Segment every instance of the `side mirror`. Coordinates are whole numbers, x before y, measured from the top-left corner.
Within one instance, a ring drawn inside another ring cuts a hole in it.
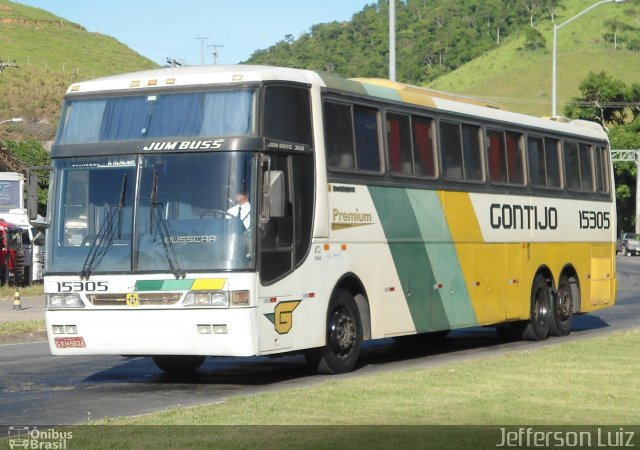
[[[35,221],[38,216],[38,176],[37,171],[51,171],[51,166],[34,166],[27,169],[27,209],[29,221]],[[38,225],[42,227],[42,224]]]
[[[264,171],[263,186],[263,217],[270,219],[271,218],[280,218],[284,217],[285,201],[285,179],[283,171]]]

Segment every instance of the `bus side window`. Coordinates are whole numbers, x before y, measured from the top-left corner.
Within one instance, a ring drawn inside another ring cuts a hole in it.
[[[419,116],[412,116],[413,137],[414,147],[414,153],[415,175],[420,175],[428,177],[436,177],[435,162],[435,157],[433,141],[432,123],[431,119]]]
[[[400,174],[413,175],[413,161],[411,145],[411,137],[409,120],[409,116],[399,114],[387,113],[387,141],[391,172]]]
[[[355,136],[356,160],[358,170],[364,171],[379,172],[381,168],[379,136],[378,127],[378,114],[376,109],[356,105],[354,108]]]
[[[580,143],[579,145],[580,155],[581,190],[583,191],[590,192],[594,192],[594,181],[593,158],[593,147],[589,145]]]
[[[596,172],[596,184],[598,193],[608,194],[610,189],[609,186],[609,172],[606,170],[609,166],[609,154],[604,147],[597,147],[595,152]]]
[[[286,86],[267,86],[265,94],[265,111],[264,118],[265,122],[264,129],[265,136],[269,138],[304,144],[311,146],[312,140],[310,103],[308,89]]]
[[[544,144],[542,138],[533,137],[529,136],[527,140],[528,148],[528,157],[530,172],[531,184],[535,186],[547,187],[547,179]]]
[[[564,142],[564,160],[566,184],[568,189],[573,190],[580,190],[581,183],[580,182],[580,162],[579,158],[578,144],[569,142]]]
[[[561,174],[560,172],[561,168],[560,159],[559,142],[557,139],[545,138],[544,141],[545,162],[547,181],[547,187],[554,188],[562,188]]]
[[[443,167],[443,173],[445,178],[453,180],[459,180],[463,179],[462,157],[462,147],[460,135],[460,125],[446,122],[440,122],[441,150],[441,159]]]
[[[349,105],[341,104],[328,101],[324,103],[323,110],[325,133],[325,144],[327,159],[327,163],[330,168],[336,169],[347,170],[355,168],[353,136],[353,124],[352,120],[351,109]]]

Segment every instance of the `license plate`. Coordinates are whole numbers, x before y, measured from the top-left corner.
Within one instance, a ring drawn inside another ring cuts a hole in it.
[[[84,339],[81,337],[67,337],[61,338],[55,337],[54,341],[57,348],[82,348],[86,347]]]

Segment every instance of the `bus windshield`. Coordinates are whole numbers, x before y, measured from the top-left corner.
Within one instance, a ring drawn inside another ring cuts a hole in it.
[[[254,216],[251,212],[256,166],[254,153],[219,153],[164,154],[124,157],[109,157],[56,160],[56,198],[58,214],[52,224],[49,246],[49,273],[77,272],[81,266],[85,277],[93,273],[171,271],[178,277],[189,271],[251,269],[254,265]]]
[[[255,130],[254,117],[255,89],[243,88],[198,92],[134,95],[98,98],[70,99],[66,101],[56,144],[73,144],[139,140],[144,139],[176,137],[219,136],[242,136],[253,135]]]

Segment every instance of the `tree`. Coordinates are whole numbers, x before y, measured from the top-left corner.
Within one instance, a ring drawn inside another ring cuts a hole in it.
[[[624,123],[625,119],[624,110],[629,99],[630,93],[625,83],[610,76],[604,70],[599,73],[590,72],[586,79],[582,81],[579,87],[581,94],[578,98],[574,98],[572,104],[565,108],[565,114],[569,117],[595,121],[599,122],[606,130],[611,125],[620,125]]]
[[[539,50],[546,49],[546,40],[540,31],[536,28],[528,28],[524,30],[525,39],[525,43],[523,49],[527,51],[535,51]]]
[[[51,164],[50,155],[42,146],[39,142],[31,140],[23,141],[8,141],[4,141],[8,149],[21,161],[28,166],[46,166]],[[39,212],[43,213],[46,211],[46,207],[48,200],[48,196],[49,180],[48,173],[38,174],[38,186],[39,184],[38,194]]]
[[[534,18],[541,4],[540,0],[521,0],[520,3],[521,8],[528,14],[530,22],[530,27],[534,28]]]
[[[640,84],[634,84],[629,88],[621,81],[611,77],[604,72],[596,74],[592,73],[580,84],[581,95],[573,100],[576,105],[565,108],[565,113],[568,117],[599,121],[608,130],[611,148],[618,149],[640,149]],[[635,225],[635,207],[637,167],[632,163],[616,163],[614,167],[614,174],[616,189],[618,231],[625,231],[632,230]]]

